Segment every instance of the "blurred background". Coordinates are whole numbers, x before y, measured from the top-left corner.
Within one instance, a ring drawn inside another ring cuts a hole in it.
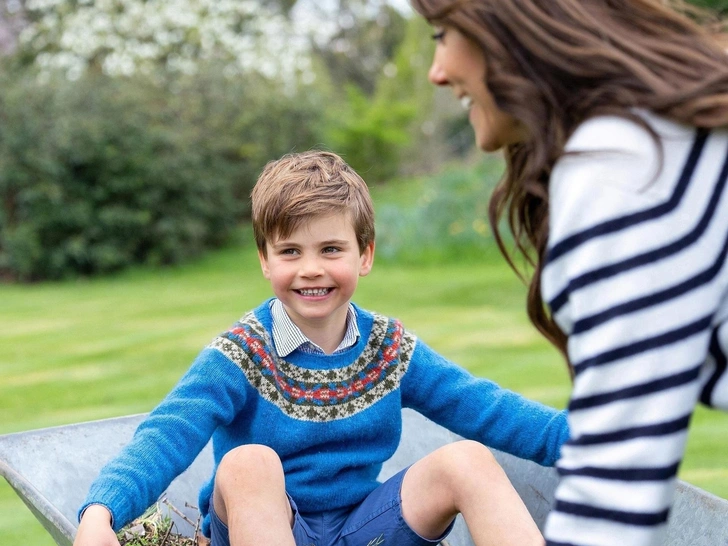
[[[204,344],[271,293],[260,273],[249,227],[249,193],[264,163],[289,152],[320,148],[337,152],[365,178],[373,193],[377,216],[377,261],[372,275],[362,280],[355,302],[397,317],[433,347],[470,370],[545,403],[563,408],[571,386],[562,360],[529,325],[525,313],[525,288],[500,257],[486,220],[488,197],[503,171],[501,156],[478,153],[466,115],[449,91],[433,88],[426,79],[432,52],[431,29],[401,0],[0,0],[0,434],[149,411],[173,385]],[[724,415],[698,410],[680,477],[728,498]],[[0,483],[0,545],[52,546],[52,541],[5,482]],[[728,7],[728,0],[700,2],[720,16]]]

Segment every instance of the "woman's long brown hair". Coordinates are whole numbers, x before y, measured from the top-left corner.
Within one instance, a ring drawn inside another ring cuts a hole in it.
[[[498,245],[511,266],[523,277],[513,258],[520,254],[533,269],[527,299],[528,316],[539,331],[566,356],[566,337],[553,320],[542,299],[540,281],[547,250],[549,217],[548,200],[549,178],[554,164],[564,153],[565,142],[579,124],[596,115],[619,115],[642,123],[633,112],[634,108],[646,109],[673,120],[700,127],[728,127],[728,56],[718,34],[710,30],[712,23],[707,14],[682,4],[670,6],[668,0],[411,0],[415,9],[433,23],[454,27],[479,45],[486,59],[485,83],[500,109],[509,114],[527,130],[527,141],[505,147],[506,171],[491,197],[489,217]],[[500,220],[506,218],[516,245],[509,251],[499,230]]]

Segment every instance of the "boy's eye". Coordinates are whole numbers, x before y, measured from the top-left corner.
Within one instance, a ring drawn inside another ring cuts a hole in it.
[[[285,248],[287,249],[282,249],[280,252],[281,255],[292,255],[298,252],[296,251],[298,250],[291,248]]]
[[[325,253],[331,253],[338,252],[339,250],[339,248],[331,246],[323,248],[322,252]]]

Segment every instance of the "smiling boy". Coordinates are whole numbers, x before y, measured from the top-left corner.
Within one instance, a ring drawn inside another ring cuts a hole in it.
[[[485,445],[551,466],[568,434],[565,415],[474,376],[435,353],[396,320],[366,310],[351,303],[359,278],[371,272],[374,254],[374,213],[366,183],[334,153],[314,151],[286,156],[265,166],[252,193],[253,228],[262,270],[276,295],[248,313],[203,350],[180,382],[138,428],[130,444],[101,471],[84,504],[75,546],[117,546],[114,532],[149,506],[212,438],[215,457],[214,473],[199,493],[204,532],[215,546],[242,545],[309,546],[388,544],[393,546],[438,544],[449,532],[457,514],[462,513],[476,545],[542,545],[541,535],[511,484]],[[376,480],[383,463],[391,457],[400,442],[402,407],[410,407],[468,439],[434,451],[382,484]]]

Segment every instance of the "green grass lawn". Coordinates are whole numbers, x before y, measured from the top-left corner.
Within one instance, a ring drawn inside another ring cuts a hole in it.
[[[106,279],[22,286],[0,285],[0,434],[148,411],[158,402],[184,371],[201,348],[236,319],[271,293],[260,273],[253,246],[238,246],[211,254],[196,263],[173,269],[137,270]],[[478,263],[408,267],[379,263],[369,277],[363,278],[355,300],[362,306],[401,318],[406,326],[442,353],[480,375],[487,376],[530,397],[558,407],[564,406],[569,390],[568,376],[557,354],[530,328],[524,313],[524,288],[501,260],[493,255]],[[727,416],[700,410],[694,419],[688,453],[680,476],[722,496],[728,496],[728,470],[724,464],[728,443],[725,433]],[[52,546],[52,541],[4,481],[0,486],[0,545]]]

